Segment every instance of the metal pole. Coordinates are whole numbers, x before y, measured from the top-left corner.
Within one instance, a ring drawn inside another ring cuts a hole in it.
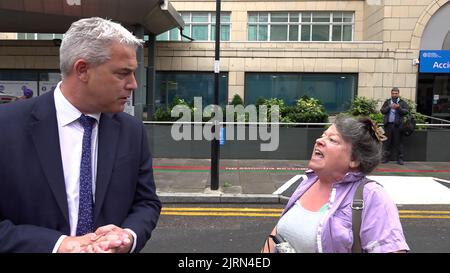
[[[144,49],[140,47],[137,51],[136,54],[137,59],[138,67],[135,73],[136,80],[138,85],[137,89],[133,92],[134,102],[134,113],[137,118],[142,121],[143,119],[143,108],[145,101],[145,88],[144,90],[145,82],[145,72],[144,53]],[[135,32],[135,36],[141,39],[145,38],[144,37],[144,30],[143,26],[139,25],[140,26],[136,26]]]
[[[147,108],[147,120],[153,120],[153,116],[155,108],[155,98],[156,66],[156,34],[149,34],[148,47],[148,57],[147,80],[147,93],[146,91],[147,98],[146,102]]]
[[[219,84],[220,62],[220,22],[221,4],[221,0],[216,0],[216,13],[215,36],[215,51],[214,74],[214,103],[218,108],[219,102]],[[218,190],[219,186],[219,165],[220,151],[219,140],[215,136],[211,143],[211,190]],[[216,130],[220,130],[220,125],[215,124],[212,129],[213,134],[215,135]]]

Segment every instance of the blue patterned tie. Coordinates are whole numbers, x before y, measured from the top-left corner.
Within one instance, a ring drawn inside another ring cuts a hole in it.
[[[91,135],[93,126],[96,120],[90,116],[80,115],[79,121],[84,129],[82,144],[82,152],[80,169],[79,201],[78,221],[76,232],[76,236],[81,236],[94,231],[93,220],[93,205],[92,182],[91,146]]]

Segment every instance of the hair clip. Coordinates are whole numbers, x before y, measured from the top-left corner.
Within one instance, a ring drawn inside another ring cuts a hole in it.
[[[377,139],[380,142],[388,140],[386,139],[388,138],[384,135],[385,133],[384,129],[380,127],[376,124],[372,122],[371,131],[372,129],[373,134]]]
[[[371,136],[377,140],[379,142],[381,142],[387,140],[387,137],[384,135],[385,133],[384,129],[380,127],[368,117],[363,117],[365,118],[361,118],[360,121],[363,122],[366,128],[369,132]]]

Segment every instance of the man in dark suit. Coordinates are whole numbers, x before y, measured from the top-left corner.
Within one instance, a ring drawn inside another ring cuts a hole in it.
[[[387,138],[387,139],[384,143],[384,153],[382,162],[386,164],[389,160],[392,151],[396,151],[397,155],[397,160],[398,164],[403,165],[404,150],[402,140],[402,135],[401,131],[403,122],[403,117],[409,112],[408,104],[404,101],[399,98],[399,90],[397,87],[393,87],[391,91],[391,98],[386,100],[380,110],[383,115],[384,113],[384,128]]]
[[[137,85],[134,74],[137,67],[136,50],[143,43],[120,25],[100,18],[87,18],[75,22],[66,33],[60,48],[60,66],[63,78],[54,91],[39,97],[0,106],[0,252],[136,252],[141,250],[150,237],[160,215],[161,205],[156,193],[152,169],[152,160],[149,150],[145,131],[141,122],[123,112],[125,103]]]

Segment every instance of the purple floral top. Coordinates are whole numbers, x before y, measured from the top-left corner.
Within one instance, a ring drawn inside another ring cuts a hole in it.
[[[399,217],[397,207],[384,190],[382,186],[376,183],[369,183],[364,186],[363,196],[365,206],[362,213],[361,231],[360,235],[362,248],[366,252],[392,252],[409,249],[405,239]],[[352,212],[351,205],[356,188],[362,181],[364,174],[360,173],[348,172],[342,180],[333,184],[327,209],[319,223],[316,240],[317,244],[317,252],[333,253],[337,252],[350,253],[352,248],[353,241],[352,222]],[[316,182],[318,177],[312,170],[306,171],[307,179],[300,184],[289,200],[282,214],[288,211],[301,196],[305,193],[308,188]]]

